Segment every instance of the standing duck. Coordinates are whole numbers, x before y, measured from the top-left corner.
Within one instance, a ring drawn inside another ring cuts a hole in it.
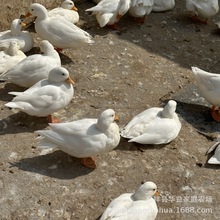
[[[40,141],[39,145],[43,148],[53,148],[55,147],[65,152],[74,157],[81,158],[81,162],[84,166],[95,169],[96,163],[92,156],[107,152],[115,148],[119,144],[120,138],[119,129],[118,125],[113,122],[119,120],[115,114],[114,110],[108,109],[103,111],[98,119],[88,118],[66,123],[50,124],[51,130],[39,130],[35,132],[40,136]]]
[[[47,9],[42,5],[38,3],[33,3],[29,8],[29,13],[25,16],[27,17],[31,15],[36,16],[35,24],[35,28],[36,32],[41,38],[49,41],[53,46],[59,50],[65,49],[66,48],[70,48],[75,49],[80,48],[84,45],[87,45],[93,43],[93,41],[91,35],[85,31],[81,29],[72,23],[61,17],[49,17],[48,14]]]
[[[131,0],[131,4],[130,6],[129,13],[132,17],[136,18],[139,23],[144,23],[145,17],[150,14],[153,8],[154,4],[154,0]]]
[[[72,84],[75,83],[70,79],[69,73],[65,68],[61,67],[55,67],[49,72],[48,79],[44,79],[38,82],[34,85],[28,89],[23,92],[9,92],[9,94],[17,96],[13,100],[5,105],[10,108],[14,108],[26,113],[32,116],[43,117],[48,117],[49,122],[57,122],[57,120],[53,120],[51,114],[67,106],[73,97],[74,91]]]
[[[128,10],[129,10],[130,6],[130,0],[101,0],[97,5],[93,7],[86,10],[87,11],[92,11],[95,16],[96,14],[96,18],[101,28],[107,25],[109,25],[111,26],[115,29],[119,29],[117,26],[117,24],[123,15],[125,15]]]
[[[186,8],[192,15],[192,19],[195,20],[201,21],[201,22],[206,24],[209,18],[215,15],[216,15],[219,10],[219,5],[218,0],[186,0]]]
[[[199,67],[192,67],[192,71],[196,80],[198,87],[202,95],[206,100],[208,102],[212,105],[211,112],[211,114],[214,120],[218,122],[220,122],[220,78],[220,74],[212,73],[208,72],[198,68]],[[216,109],[217,106],[217,111]]]

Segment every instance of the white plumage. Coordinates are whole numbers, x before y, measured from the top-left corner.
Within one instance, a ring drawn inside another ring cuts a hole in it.
[[[219,10],[219,5],[218,0],[186,0],[186,9],[194,15],[197,16],[201,16],[206,19],[215,15],[216,15]]]
[[[202,95],[206,100],[208,102],[212,105],[215,106],[220,106],[220,74],[212,73],[205,71],[197,67],[192,67],[192,71],[196,80],[198,87]]]
[[[144,19],[145,17],[146,16],[150,14],[153,8],[154,4],[154,0],[131,0],[131,6],[130,4],[129,14],[132,16],[136,18],[140,18]]]
[[[43,39],[47,40],[55,47],[59,49],[71,48],[76,49],[81,47],[85,45],[93,43],[92,36],[72,23],[63,18],[59,17],[49,17],[48,14],[47,9],[42,5],[38,3],[33,3],[29,8],[29,13],[36,17],[35,24],[35,29],[38,35]]]
[[[86,10],[87,11],[92,11],[95,16],[96,14],[96,18],[101,28],[107,25],[113,25],[117,23],[120,19],[128,10],[130,6],[130,0],[101,0],[97,5],[93,7]]]
[[[60,57],[58,53],[50,43],[46,40],[45,40],[40,43],[40,47],[43,53],[44,54],[37,54],[31,55],[27,57],[23,60],[17,64],[8,71],[0,75],[0,80],[7,81],[18,85],[24,87],[29,87],[33,85],[39,81],[40,80],[47,78],[48,76],[49,71],[55,67],[60,66],[61,66],[61,62]]]
[[[121,132],[122,137],[130,139],[129,142],[136,142],[142,144],[162,144],[169,143],[177,137],[179,133],[181,128],[181,124],[178,116],[175,112],[176,108],[176,101],[170,100],[164,108],[160,108],[156,107],[147,109],[133,118],[125,127]]]
[[[88,118],[83,119],[71,122],[55,124],[50,124],[51,130],[40,130],[35,132],[41,136],[39,145],[44,148],[51,148],[55,147],[75,157],[84,158],[98,155],[99,154],[107,152],[115,148],[119,144],[120,138],[119,129],[118,125],[113,121],[116,120],[115,112],[111,109],[106,109],[108,110],[103,111],[98,119]]]
[[[12,41],[8,42],[0,43],[0,47],[3,48],[5,48],[4,51],[0,51],[0,73],[6,72],[7,71],[13,67],[15,65],[21,61],[26,58],[26,55],[19,49],[20,47],[17,41]]]
[[[61,7],[55,8],[49,11],[48,14],[49,17],[62,17],[69,21],[70,22],[74,24],[78,22],[79,21],[79,17],[78,10],[75,6],[73,1],[69,0],[66,0],[62,2]]]
[[[33,48],[34,42],[32,35],[27,31],[22,31],[22,26],[25,26],[25,22],[24,24],[21,19],[14,19],[11,24],[11,29],[0,33],[0,43],[6,43],[11,41],[15,41],[19,44],[20,50],[24,51],[22,52],[27,52],[31,50]]]
[[[13,100],[4,105],[11,108],[15,108],[28,114],[33,116],[44,117],[48,116],[57,111],[63,108],[69,104],[73,97],[74,90],[72,85],[73,81],[69,77],[69,72],[65,68],[61,67],[55,67],[49,72],[48,79],[41,80],[27,90],[23,92],[10,92],[8,93],[17,96]]]
[[[121,195],[112,201],[106,209],[102,216],[99,220],[153,220],[156,218],[158,211],[157,205],[155,201],[152,197],[158,194],[157,189],[157,187],[155,183],[149,181],[141,185],[138,190],[134,193],[126,193]]]
[[[175,0],[154,0],[154,4],[153,9],[152,11],[157,12],[161,12],[170,10],[174,8],[175,4]]]
[[[196,80],[198,87],[202,95],[206,100],[208,102],[212,105],[211,114],[214,119],[215,120],[219,122],[220,122],[220,101],[219,97],[220,93],[220,75],[215,73],[211,73],[203,70],[196,67],[192,67],[192,71]],[[215,111],[215,108],[218,107],[218,110]]]

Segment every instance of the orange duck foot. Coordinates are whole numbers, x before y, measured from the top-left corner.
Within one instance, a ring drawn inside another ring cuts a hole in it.
[[[81,162],[82,165],[88,168],[95,169],[96,167],[96,163],[95,159],[94,159],[91,157],[87,157],[85,158],[81,158],[80,162]]]
[[[217,122],[220,122],[220,108],[219,108],[215,110],[215,106],[212,106],[211,111],[212,118]]]
[[[145,16],[142,17],[136,18],[133,19],[139,24],[144,24],[145,20]]]
[[[121,32],[123,29],[119,27],[118,26],[117,22],[112,25],[109,25],[107,26],[113,29]]]
[[[48,115],[47,118],[48,122],[51,123],[60,123],[61,122],[59,118],[52,117],[52,115]]]
[[[204,24],[208,24],[208,19],[204,20],[202,20],[197,16],[195,15],[190,18],[195,22],[198,22]]]

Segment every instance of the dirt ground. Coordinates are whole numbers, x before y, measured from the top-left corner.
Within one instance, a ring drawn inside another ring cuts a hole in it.
[[[111,152],[99,156],[97,169],[91,170],[80,165],[79,160],[57,150],[46,155],[41,152],[37,145],[35,130],[46,129],[48,125],[46,120],[29,116],[23,113],[15,113],[3,105],[13,98],[7,92],[12,91],[20,91],[24,89],[9,83],[0,83],[0,152],[0,219],[43,220],[69,219],[80,220],[94,220],[98,219],[112,199],[126,192],[132,192],[139,187],[142,181],[153,181],[157,184],[160,194],[157,200],[159,211],[157,219],[166,220],[209,220],[220,219],[219,165],[207,165],[206,151],[214,142],[199,134],[197,130],[214,133],[219,131],[220,125],[212,120],[210,113],[210,106],[200,95],[191,71],[190,66],[196,66],[208,71],[218,73],[220,68],[219,56],[220,50],[220,34],[214,22],[220,21],[220,14],[211,19],[207,25],[191,22],[185,9],[185,1],[177,0],[174,10],[163,13],[151,13],[143,25],[138,24],[130,17],[126,15],[121,20],[119,24],[123,29],[122,33],[106,28],[99,28],[95,18],[84,10],[94,5],[93,1],[75,1],[79,9],[80,19],[79,25],[94,37],[95,44],[74,51],[70,49],[64,50],[61,55],[62,65],[70,71],[72,78],[76,81],[74,98],[66,108],[54,114],[59,116],[63,122],[89,117],[98,117],[102,110],[113,107],[120,119],[119,125],[121,129],[135,115],[149,107],[162,106],[171,98],[177,101],[177,111],[182,123],[182,128],[178,137],[171,144],[156,146],[145,146],[127,142],[125,139],[121,139],[119,146]],[[11,21],[27,11],[30,1],[22,0],[18,2],[10,0],[4,0],[0,2],[1,9],[0,29],[5,30],[9,28]],[[47,0],[41,1],[46,7],[52,8],[58,5],[58,1]],[[28,55],[38,51],[39,37],[33,31],[36,46]]]

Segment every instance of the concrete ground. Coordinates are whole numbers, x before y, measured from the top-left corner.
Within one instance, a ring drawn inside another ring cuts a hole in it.
[[[207,25],[193,22],[189,19],[184,1],[177,0],[174,10],[163,13],[151,13],[143,25],[138,24],[129,16],[124,16],[118,24],[124,29],[120,32],[107,28],[99,28],[95,18],[84,10],[94,5],[91,1],[76,1],[76,5],[79,9],[80,19],[79,26],[91,34],[94,38],[95,44],[77,50],[65,49],[61,55],[62,65],[70,71],[72,78],[76,81],[74,98],[66,108],[54,114],[60,117],[63,122],[75,120],[87,117],[98,117],[102,110],[113,107],[120,119],[119,125],[121,129],[135,115],[149,107],[162,106],[170,99],[177,100],[177,111],[182,123],[182,128],[178,137],[171,144],[156,146],[145,146],[129,142],[122,138],[118,147],[106,154],[98,156],[98,167],[94,170],[87,169],[80,164],[78,159],[56,150],[46,155],[41,152],[37,145],[35,130],[48,128],[47,120],[40,118],[32,117],[20,112],[16,113],[3,105],[13,99],[7,92],[12,91],[22,91],[23,89],[15,85],[4,82],[0,83],[0,153],[0,219],[39,220],[69,219],[80,220],[93,220],[98,219],[112,199],[126,192],[132,192],[140,186],[141,182],[150,180],[156,183],[160,192],[157,202],[159,209],[157,219],[166,220],[176,219],[181,220],[209,220],[220,219],[219,165],[207,165],[208,156],[204,154],[214,142],[199,134],[197,130],[212,133],[219,131],[220,125],[212,120],[210,113],[210,105],[201,97],[191,71],[190,66],[197,66],[205,70],[218,73],[220,68],[219,56],[220,52],[220,35],[214,23],[220,20],[220,14],[210,19]],[[30,1],[22,0],[18,2],[10,0],[2,0],[0,4],[1,8],[0,29],[5,30],[9,28],[11,21],[26,11]],[[39,2],[50,8],[57,6],[59,1],[45,0]],[[27,54],[32,54],[38,50],[39,37],[32,31],[35,41],[35,48]]]

